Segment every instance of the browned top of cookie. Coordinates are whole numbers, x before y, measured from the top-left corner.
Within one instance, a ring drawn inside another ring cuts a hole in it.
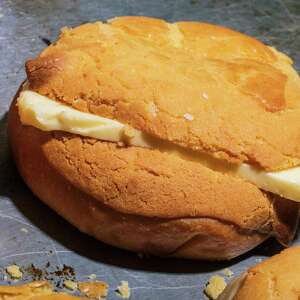
[[[180,22],[171,24],[162,20],[142,17],[119,17],[104,23],[99,22],[83,25],[73,29],[64,29],[58,41],[46,49],[37,58],[27,62],[26,69],[31,89],[84,111],[119,120],[141,130],[183,146],[206,152],[233,162],[247,162],[272,170],[284,168],[300,164],[300,78],[291,66],[292,62],[288,57],[252,38],[226,28],[198,22]]]
[[[269,259],[253,267],[248,271],[244,282],[241,288],[233,299],[236,300],[260,300],[258,299],[272,300],[300,299],[300,246],[286,249],[278,255],[276,255]]]

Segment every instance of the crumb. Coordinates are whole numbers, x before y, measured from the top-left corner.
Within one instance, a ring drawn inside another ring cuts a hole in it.
[[[70,280],[65,280],[63,283],[64,287],[65,287],[70,290],[75,291],[73,290],[77,290],[78,286],[79,285],[75,282]]]
[[[136,135],[136,130],[134,128],[127,126],[125,126],[124,129],[124,134],[126,138],[131,139],[135,137]]]
[[[128,283],[128,281],[121,281],[119,286],[118,286],[116,291],[119,296],[124,299],[129,299],[130,297],[130,289]]]
[[[171,43],[173,47],[177,48],[181,48],[182,46],[183,35],[179,29],[177,24],[167,24],[168,30],[169,28],[169,32],[168,36]]]
[[[20,231],[24,233],[28,233],[28,230],[25,228],[21,228]]]
[[[210,278],[205,289],[204,288],[204,293],[210,298],[208,299],[216,300],[221,293],[222,293],[226,286],[226,283],[223,277],[216,275]]]
[[[108,292],[108,287],[109,287],[107,283],[100,281],[96,281],[92,282],[82,282],[78,283],[78,288],[79,290],[83,295],[89,297],[87,298],[98,299],[104,298],[107,296]]]
[[[10,278],[17,279],[22,279],[23,275],[22,271],[21,271],[19,266],[15,265],[11,265],[7,267],[6,268],[6,272],[12,277]]]
[[[89,274],[87,277],[91,280],[92,280],[96,279],[97,275],[95,274]]]
[[[186,120],[191,121],[195,118],[191,115],[192,114],[187,113],[186,112],[183,116]]]
[[[225,276],[229,277],[233,276],[234,273],[228,268],[224,268],[226,269],[222,270],[222,272]]]
[[[206,100],[208,100],[209,99],[208,94],[204,92],[202,95],[202,97]]]

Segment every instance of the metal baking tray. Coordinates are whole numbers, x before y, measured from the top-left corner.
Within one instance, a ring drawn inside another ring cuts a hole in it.
[[[107,299],[120,299],[114,291],[122,279],[128,281],[131,288],[131,300],[168,300],[181,299],[194,300],[205,299],[203,288],[210,277],[215,274],[222,275],[223,268],[229,268],[237,275],[248,267],[279,251],[281,247],[272,239],[266,242],[252,251],[236,259],[226,262],[206,262],[148,257],[141,258],[137,254],[124,251],[105,245],[79,232],[35,198],[19,177],[8,149],[6,131],[6,114],[11,100],[18,86],[25,77],[24,70],[24,60],[34,56],[43,48],[57,37],[60,28],[64,26],[73,26],[90,21],[103,20],[120,15],[143,15],[159,17],[170,21],[183,20],[199,20],[224,25],[254,36],[267,43],[275,46],[293,57],[296,67],[300,67],[300,8],[298,0],[274,0],[270,1],[226,0],[170,0],[166,1],[152,0],[94,0],[90,1],[68,0],[63,1],[31,0],[24,1],[0,0],[0,115],[0,284],[14,283],[5,276],[4,268],[8,265],[16,263],[25,271],[22,283],[33,279],[46,278],[53,281],[57,289],[61,289],[62,281],[67,278],[86,281],[89,274],[96,274],[98,279],[106,282],[111,286]],[[295,244],[300,243],[300,239],[296,237]]]

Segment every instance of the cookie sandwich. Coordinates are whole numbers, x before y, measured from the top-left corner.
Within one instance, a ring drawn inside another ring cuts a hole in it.
[[[21,175],[34,194],[80,230],[89,234],[106,243],[129,250],[157,255],[212,260],[229,259],[246,252],[271,236],[286,246],[293,238],[298,220],[300,195],[300,80],[289,57],[253,38],[227,28],[199,22],[186,22],[168,23],[163,20],[144,17],[118,17],[105,22],[96,22],[73,28],[64,28],[58,40],[44,50],[37,57],[26,61],[27,78],[13,101],[9,114],[9,136],[16,163]]]

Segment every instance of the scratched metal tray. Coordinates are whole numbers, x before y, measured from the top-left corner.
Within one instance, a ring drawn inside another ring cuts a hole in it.
[[[202,290],[209,277],[214,274],[221,274],[221,270],[228,266],[236,275],[261,259],[280,251],[280,246],[273,240],[269,241],[247,254],[230,262],[216,263],[197,262],[171,259],[147,258],[141,259],[135,254],[109,247],[79,232],[35,198],[18,175],[8,149],[6,135],[6,114],[10,101],[18,86],[25,77],[23,65],[26,59],[35,55],[44,47],[46,43],[55,39],[62,26],[74,26],[85,22],[108,18],[118,15],[144,15],[160,17],[171,21],[180,20],[200,20],[225,25],[257,37],[266,43],[276,46],[294,58],[296,66],[300,66],[300,6],[298,0],[243,1],[219,0],[193,0],[189,1],[179,0],[160,1],[138,0],[120,0],[84,1],[68,0],[64,1],[30,0],[24,1],[0,0],[0,156],[0,285],[8,282],[4,272],[5,266],[15,263],[25,269],[23,282],[39,277],[37,272],[33,272],[31,264],[43,271],[42,277],[53,279],[59,289],[61,284],[54,272],[63,269],[63,264],[74,267],[75,274],[67,274],[63,276],[79,280],[86,280],[87,275],[95,273],[98,279],[106,281],[110,286],[108,299],[118,299],[114,291],[121,280],[127,280],[132,290],[132,299],[144,300],[149,299],[165,300],[183,299],[194,300],[205,299]]]

